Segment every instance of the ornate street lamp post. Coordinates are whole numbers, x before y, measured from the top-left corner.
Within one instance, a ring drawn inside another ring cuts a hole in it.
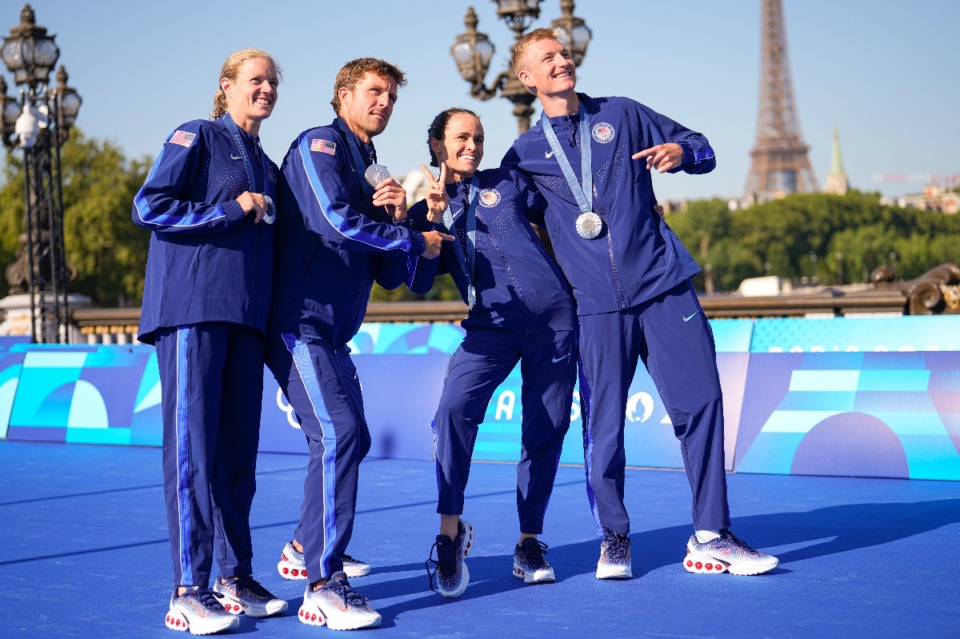
[[[512,69],[508,67],[497,76],[489,87],[483,83],[495,49],[486,34],[477,31],[478,20],[474,8],[469,6],[464,21],[467,31],[457,36],[451,48],[451,53],[464,80],[471,85],[470,94],[481,100],[488,100],[498,95],[507,99],[514,105],[513,114],[517,118],[519,132],[524,134],[529,128],[533,112],[532,104],[535,98],[521,83]],[[560,41],[568,47],[575,63],[579,66],[584,57],[591,38],[591,32],[582,19],[573,15],[574,0],[562,0],[560,4],[563,15],[552,22],[551,26]],[[541,0],[493,0],[497,5],[497,14],[513,30],[515,38],[514,45],[524,34],[533,21],[539,17]]]
[[[59,57],[59,48],[45,28],[36,25],[34,10],[27,3],[20,12],[21,23],[10,30],[10,35],[4,38],[0,54],[18,89],[18,98],[7,97],[7,82],[0,76],[0,95],[2,99],[2,140],[9,153],[22,148],[24,158],[25,224],[17,259],[5,270],[11,293],[29,293],[31,337],[38,343],[65,343],[68,313],[66,287],[68,276],[74,274],[65,259],[60,151],[74,123],[82,101],[78,93],[67,85],[68,76],[62,65],[56,73],[56,86],[49,86],[49,76]]]

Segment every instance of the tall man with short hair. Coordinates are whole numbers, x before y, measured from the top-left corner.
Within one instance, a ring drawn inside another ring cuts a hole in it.
[[[345,562],[359,574],[370,568],[344,554],[353,532],[360,462],[370,449],[371,441],[363,411],[360,383],[347,346],[361,325],[374,280],[389,289],[406,282],[408,256],[437,257],[443,241],[454,238],[436,231],[416,232],[399,221],[406,217],[406,192],[391,177],[371,186],[364,177],[367,167],[377,162],[372,139],[386,128],[405,77],[400,69],[379,59],[363,58],[346,63],[337,76],[332,104],[338,117],[329,125],[305,130],[292,144],[283,162],[277,234],[274,294],[267,341],[267,363],[294,410],[309,444],[309,461],[300,521],[292,542],[286,546],[278,569],[297,562],[297,575],[309,578],[299,616],[303,623],[339,629],[353,629],[380,625],[380,615],[348,584]]]
[[[573,289],[580,319],[581,391],[588,499],[603,537],[596,578],[632,578],[628,515],[624,503],[625,452],[623,434],[627,396],[639,359],[643,362],[657,386],[678,437],[693,495],[694,535],[689,539],[684,566],[693,573],[759,574],[775,568],[778,559],[754,550],[731,534],[724,464],[722,398],[712,333],[690,280],[700,269],[657,210],[649,171],[707,173],[715,167],[714,153],[705,137],[631,99],[615,97],[595,98],[575,92],[576,70],[569,52],[548,29],[536,29],[516,44],[512,62],[519,79],[540,101],[544,111],[539,123],[517,140],[504,158],[504,165],[516,166],[530,175],[547,201],[546,222],[557,260]]]

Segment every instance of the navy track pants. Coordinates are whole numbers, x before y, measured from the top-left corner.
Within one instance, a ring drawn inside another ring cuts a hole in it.
[[[545,512],[553,487],[565,434],[568,430],[576,375],[576,331],[565,331],[524,334],[495,329],[471,328],[452,357],[434,423],[438,492],[438,514],[462,514],[472,455],[477,435],[492,395],[520,361],[522,380],[521,401],[522,407],[521,450],[517,473],[517,505],[521,534],[541,534]]]
[[[692,511],[695,530],[717,530],[730,526],[724,460],[724,432],[722,399],[713,334],[692,285],[687,282],[648,302],[621,312],[580,316],[581,396],[588,497],[599,528],[623,534],[629,533],[630,522],[624,503],[624,478],[625,468],[624,429],[629,388],[639,360],[644,363],[659,392],[680,443],[685,469],[692,491]]]
[[[305,562],[311,581],[329,578],[333,573],[342,570],[342,556],[351,540],[354,525],[360,463],[370,450],[371,440],[364,414],[360,384],[357,372],[346,349],[336,349],[320,338],[305,338],[286,333],[267,337],[267,364],[296,414],[308,444],[309,460],[299,524],[293,536],[304,548]]]
[[[252,328],[226,323],[205,323],[157,330],[156,347],[161,382],[163,435],[162,455],[164,490],[175,585],[208,587],[214,558],[222,578],[252,574],[252,548],[249,517],[256,486],[255,475],[262,401],[264,342],[263,334]]]

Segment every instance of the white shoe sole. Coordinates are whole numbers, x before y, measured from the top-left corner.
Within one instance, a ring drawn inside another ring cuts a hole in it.
[[[238,628],[240,626],[238,617],[219,617],[212,619],[197,620],[192,623],[187,620],[186,616],[179,612],[169,609],[165,617],[165,624],[168,629],[179,631],[188,631],[192,634],[197,635],[207,635]]]
[[[697,574],[721,574],[725,572],[740,576],[751,576],[766,573],[778,566],[779,560],[771,555],[768,560],[751,562],[729,563],[706,554],[687,551],[689,552],[683,561],[684,568],[689,572]]]
[[[286,601],[281,599],[274,599],[264,604],[252,605],[254,604],[245,604],[238,599],[223,592],[215,591],[215,594],[228,613],[235,615],[244,614],[249,617],[260,618],[268,617],[288,610],[288,605]]]
[[[325,626],[332,630],[354,630],[366,628],[378,627],[382,620],[381,616],[375,612],[371,615],[358,615],[342,616],[334,614],[329,616],[325,615],[318,605],[304,603],[299,610],[298,617],[302,623],[314,626]]]
[[[598,562],[596,573],[596,579],[632,579],[632,568],[630,565],[616,564],[611,564]]]
[[[513,575],[518,578],[522,578],[525,584],[534,584],[555,582],[555,573],[552,567],[549,567],[530,572],[525,571],[515,559],[513,566]]]
[[[301,564],[293,562],[287,558],[285,554],[281,554],[281,559],[277,565],[277,570],[281,577],[288,580],[306,580],[308,575],[306,568]],[[367,575],[372,571],[369,565],[358,566],[345,564],[342,571],[350,578],[362,577]]]

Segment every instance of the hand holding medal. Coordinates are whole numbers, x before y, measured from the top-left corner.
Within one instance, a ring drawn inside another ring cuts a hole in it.
[[[373,196],[373,205],[378,206],[384,206],[390,216],[397,221],[405,219],[407,214],[406,201],[406,194],[402,186],[391,177],[389,171],[385,166],[378,164],[372,164],[366,168],[364,175],[365,179],[375,190]]]

